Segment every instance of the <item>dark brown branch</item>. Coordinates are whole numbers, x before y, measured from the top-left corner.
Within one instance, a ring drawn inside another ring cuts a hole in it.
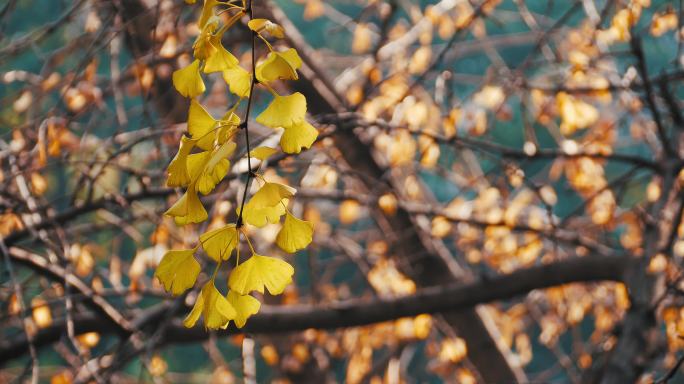
[[[665,77],[661,77],[661,79],[658,84],[659,84],[659,88],[673,122],[678,129],[684,129],[684,117],[682,114],[681,108],[678,101],[670,90],[669,85]]]
[[[637,67],[643,82],[646,95],[646,102],[650,109],[657,128],[657,133],[664,151],[669,156],[674,156],[676,151],[670,146],[672,144],[668,138],[660,113],[655,100],[655,93],[649,77],[645,55],[643,51],[641,38],[635,35],[630,41],[632,51],[637,59]]]
[[[366,325],[426,313],[454,312],[471,308],[477,305],[500,300],[505,300],[540,289],[576,282],[621,281],[625,266],[630,262],[626,257],[585,257],[570,259],[517,271],[513,273],[471,283],[426,288],[411,296],[397,298],[355,299],[320,307],[304,305],[264,307],[260,313],[250,319],[246,327],[240,330],[233,327],[221,332],[222,335],[244,332],[264,334],[305,330],[310,328],[329,329]],[[199,326],[188,330],[177,321],[166,333],[166,343],[194,342],[208,338],[209,334]],[[75,318],[76,333],[93,332],[105,334],[117,331],[111,323],[103,321],[96,315],[92,314]],[[20,335],[11,339],[0,341],[0,364],[26,353],[27,344],[24,336]],[[35,346],[45,346],[58,341],[63,332],[64,322],[60,320],[41,330],[35,336]],[[145,321],[133,320],[134,324],[151,324],[150,319],[165,311],[155,308],[152,315],[144,314]]]
[[[677,361],[673,367],[660,379],[656,381],[655,380],[655,384],[666,384],[674,377],[681,367],[684,362],[684,354],[677,359]]]
[[[66,282],[80,294],[83,295],[85,304],[91,309],[99,313],[103,316],[103,321],[109,321],[121,328],[120,331],[132,331],[132,327],[124,316],[120,312],[101,296],[92,290],[89,286],[72,274],[67,274],[63,267],[56,264],[51,263],[46,259],[40,256],[19,248],[14,247],[9,249],[9,254],[12,260],[27,266],[56,281]]]

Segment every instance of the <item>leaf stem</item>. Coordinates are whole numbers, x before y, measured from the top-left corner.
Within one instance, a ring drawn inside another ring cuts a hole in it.
[[[248,123],[253,101],[255,84],[257,83],[256,74],[256,40],[257,36],[256,32],[250,30],[252,34],[251,49],[251,59],[252,57],[251,68],[252,76],[250,84],[250,89],[247,107],[245,117],[241,126],[245,131],[245,135],[247,154],[248,171],[245,188],[243,194],[238,217],[236,224],[236,228],[241,228],[243,224],[243,211],[251,181],[254,175],[251,164],[251,154]],[[247,3],[248,16],[250,21],[253,19],[253,15],[252,0]]]

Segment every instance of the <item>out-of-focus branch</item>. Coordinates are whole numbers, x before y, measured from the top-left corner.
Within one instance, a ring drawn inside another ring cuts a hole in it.
[[[50,263],[48,260],[40,256],[19,248],[13,247],[8,249],[12,260],[28,266],[44,275],[52,278],[57,281],[65,281],[84,297],[84,301],[90,308],[104,316],[102,320],[111,322],[119,326],[121,331],[131,331],[132,328],[128,321],[121,313],[102,297],[96,293],[87,285],[73,274],[69,274],[59,265]]]
[[[646,102],[650,109],[657,129],[658,136],[664,151],[669,156],[673,156],[677,149],[672,147],[673,143],[676,146],[676,142],[672,143],[668,136],[665,127],[655,100],[655,92],[650,80],[645,56],[643,51],[641,38],[637,36],[633,36],[630,41],[632,51],[637,60],[637,67],[644,85],[645,96]]]
[[[662,173],[662,166],[656,162],[643,157],[628,154],[614,153],[608,154],[596,152],[583,152],[569,153],[560,149],[539,149],[533,154],[527,154],[524,150],[505,146],[494,142],[474,139],[460,136],[446,137],[422,131],[420,135],[429,137],[441,143],[455,145],[488,152],[508,159],[527,160],[550,160],[559,158],[574,159],[585,157],[600,160],[607,160],[631,164]],[[322,124],[332,124],[344,128],[348,126],[365,127],[376,127],[386,130],[392,130],[400,128],[380,119],[368,121],[358,114],[354,113],[341,113],[335,114],[318,116],[318,122]]]

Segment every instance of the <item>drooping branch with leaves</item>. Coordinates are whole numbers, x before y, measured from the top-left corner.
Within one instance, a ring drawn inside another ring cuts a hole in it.
[[[239,129],[244,131],[247,162],[246,180],[235,223],[207,231],[200,236],[198,243],[193,249],[167,251],[154,274],[168,291],[177,296],[195,285],[201,266],[194,256],[200,245],[206,254],[216,265],[210,279],[204,286],[184,324],[191,328],[202,314],[207,329],[226,328],[231,320],[239,327],[243,327],[249,317],[258,312],[261,303],[249,294],[254,291],[279,295],[292,280],[293,267],[281,259],[257,254],[244,227],[244,223],[259,227],[280,222],[285,215],[283,225],[276,237],[276,244],[289,254],[304,248],[312,241],[313,225],[294,216],[287,208],[297,191],[286,185],[267,181],[252,164],[254,160],[262,162],[277,151],[270,147],[250,148],[249,121],[255,92],[262,88],[273,94],[273,100],[255,121],[273,129],[284,129],[279,143],[284,153],[295,154],[312,145],[319,133],[306,120],[306,100],[302,94],[280,95],[271,87],[278,80],[296,80],[301,61],[295,49],[276,51],[264,36],[283,38],[283,28],[266,19],[254,19],[251,1],[243,0],[240,7],[235,1],[224,2],[211,0],[204,3],[197,25],[201,30],[193,46],[194,61],[173,73],[173,84],[180,94],[191,99],[187,128],[190,136],[182,135],[178,153],[169,165],[167,187],[187,187],[184,194],[165,214],[173,217],[178,226],[206,221],[208,214],[197,195],[209,195],[230,169],[229,157],[237,147],[235,136]],[[201,74],[220,72],[237,100],[221,119],[214,119],[197,100],[206,90]],[[222,35],[246,14],[249,18],[248,25],[252,33],[251,52],[251,72],[243,69],[236,58],[221,43]],[[225,295],[216,289],[216,276],[223,262],[230,261],[235,250],[235,265],[228,277],[229,292]],[[264,43],[270,52],[263,60],[257,62],[256,43]],[[240,259],[240,241],[244,238],[252,254],[246,261]],[[247,107],[242,121],[236,112],[246,98]],[[216,15],[224,12],[233,13],[224,25]],[[260,185],[258,191],[248,197],[252,181]]]

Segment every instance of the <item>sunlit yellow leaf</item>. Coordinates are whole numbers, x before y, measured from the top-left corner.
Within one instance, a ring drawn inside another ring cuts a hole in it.
[[[230,167],[230,163],[228,159],[220,159],[215,167],[205,170],[200,177],[197,182],[197,191],[205,195],[209,194],[214,188],[226,175]]]
[[[202,7],[202,12],[198,21],[198,26],[201,30],[213,15],[214,17],[214,8],[220,3],[219,0],[204,0],[203,9]]]
[[[273,206],[255,207],[249,205],[249,202],[245,205],[243,217],[244,221],[254,226],[261,228],[270,223],[272,224],[280,222],[280,217],[285,214],[286,210],[285,205],[287,205],[287,199],[285,199],[282,204],[278,204]]]
[[[269,105],[260,115],[256,117],[256,122],[272,128],[287,128],[304,122],[306,111],[306,97],[302,94],[298,92],[290,95],[284,96],[277,95]]]
[[[200,74],[199,67],[200,61],[195,59],[192,63],[185,67],[174,72],[172,78],[174,86],[180,94],[186,97],[194,97],[202,94],[205,90],[205,86]]]
[[[241,120],[239,116],[232,111],[228,111],[218,122],[218,128],[216,137],[218,144],[222,144],[231,139],[234,138],[238,130]]]
[[[191,182],[195,187],[197,191],[205,195],[212,191],[215,186],[225,177],[230,167],[230,162],[227,157],[231,155],[236,147],[236,143],[227,140],[226,142],[212,151],[206,151],[189,155],[187,158],[187,166],[188,172]]]
[[[192,154],[187,157],[187,167],[190,178],[192,184],[195,184],[202,174],[212,154],[212,150],[196,153]]]
[[[263,146],[253,149],[250,153],[251,158],[255,158],[263,161],[277,152],[277,150],[273,148],[264,146]]]
[[[214,18],[212,22],[209,23],[202,28],[193,45],[193,54],[194,58],[205,61],[217,51],[217,47],[212,44],[213,33],[219,25],[218,19]]]
[[[240,66],[237,65],[222,72],[222,76],[225,82],[229,85],[230,91],[238,97],[245,98],[249,96],[251,83],[251,74]]]
[[[318,137],[318,132],[315,127],[314,127],[306,121],[302,121],[301,123],[287,127],[281,137],[280,144],[283,152],[293,154],[300,153],[303,148],[308,150]]]
[[[197,181],[197,188],[199,192],[205,195],[212,191],[217,184],[225,177],[230,167],[230,161],[226,158],[231,155],[236,147],[236,143],[228,141],[213,151],[211,155],[208,159]]]
[[[231,224],[205,233],[200,236],[200,242],[207,255],[216,261],[229,259],[233,251],[238,246],[239,237],[235,224]]]
[[[245,325],[248,318],[259,311],[261,303],[253,297],[249,295],[241,295],[232,290],[228,292],[227,299],[236,311],[236,315],[234,321],[237,327],[241,328]]]
[[[265,60],[257,65],[256,70],[257,79],[261,82],[268,83],[279,79],[288,80],[297,80],[298,78],[297,69],[301,67],[302,61],[294,47],[282,52],[271,51]]]
[[[162,284],[166,290],[170,292],[174,295],[179,295],[194,285],[201,269],[200,265],[194,257],[195,248],[186,250],[172,250],[167,252],[162,259],[157,268],[154,275]]]
[[[237,66],[239,62],[238,59],[224,48],[220,41],[220,35],[211,38],[210,44],[216,49],[207,59],[203,69],[204,73],[208,73],[224,71],[228,70]]]
[[[197,146],[205,150],[209,150],[213,149],[215,135],[212,132],[216,125],[216,121],[204,108],[199,102],[193,99],[190,106],[188,114],[188,131],[193,139],[197,141]]]
[[[182,187],[188,185],[190,182],[190,176],[188,173],[187,160],[190,153],[195,145],[195,141],[184,135],[181,139],[180,147],[178,152],[169,165],[169,168],[167,169],[168,177],[165,184],[169,187]]]
[[[274,23],[267,19],[260,18],[258,19],[253,19],[248,22],[248,27],[252,30],[258,33],[262,33],[265,32],[276,38],[284,38],[284,29],[278,24]]]
[[[198,223],[206,220],[208,216],[198,196],[194,184],[191,184],[183,196],[171,207],[164,213],[167,215],[173,217],[177,225],[185,225],[189,223]]]
[[[184,321],[184,326],[189,328],[194,326],[201,314],[204,319],[205,328],[210,329],[226,328],[230,320],[236,318],[237,312],[224,296],[218,291],[214,285],[214,280],[211,280],[203,286],[201,293],[198,297],[193,308]]]
[[[275,295],[282,293],[287,285],[291,283],[294,272],[294,268],[286,262],[276,258],[254,254],[251,258],[231,271],[228,284],[231,290],[244,295],[248,294],[254,290],[264,294],[264,288],[266,288],[270,294]]]
[[[304,249],[312,241],[313,231],[313,223],[298,219],[288,212],[287,212],[283,225],[276,238],[277,245],[283,250],[289,253],[293,253],[300,249]]]
[[[279,221],[281,216],[285,213],[285,207],[287,200],[293,196],[296,191],[294,188],[277,183],[265,183],[252,197],[244,206],[244,210],[243,217],[246,222],[257,227],[262,227],[269,223],[275,223]]]

